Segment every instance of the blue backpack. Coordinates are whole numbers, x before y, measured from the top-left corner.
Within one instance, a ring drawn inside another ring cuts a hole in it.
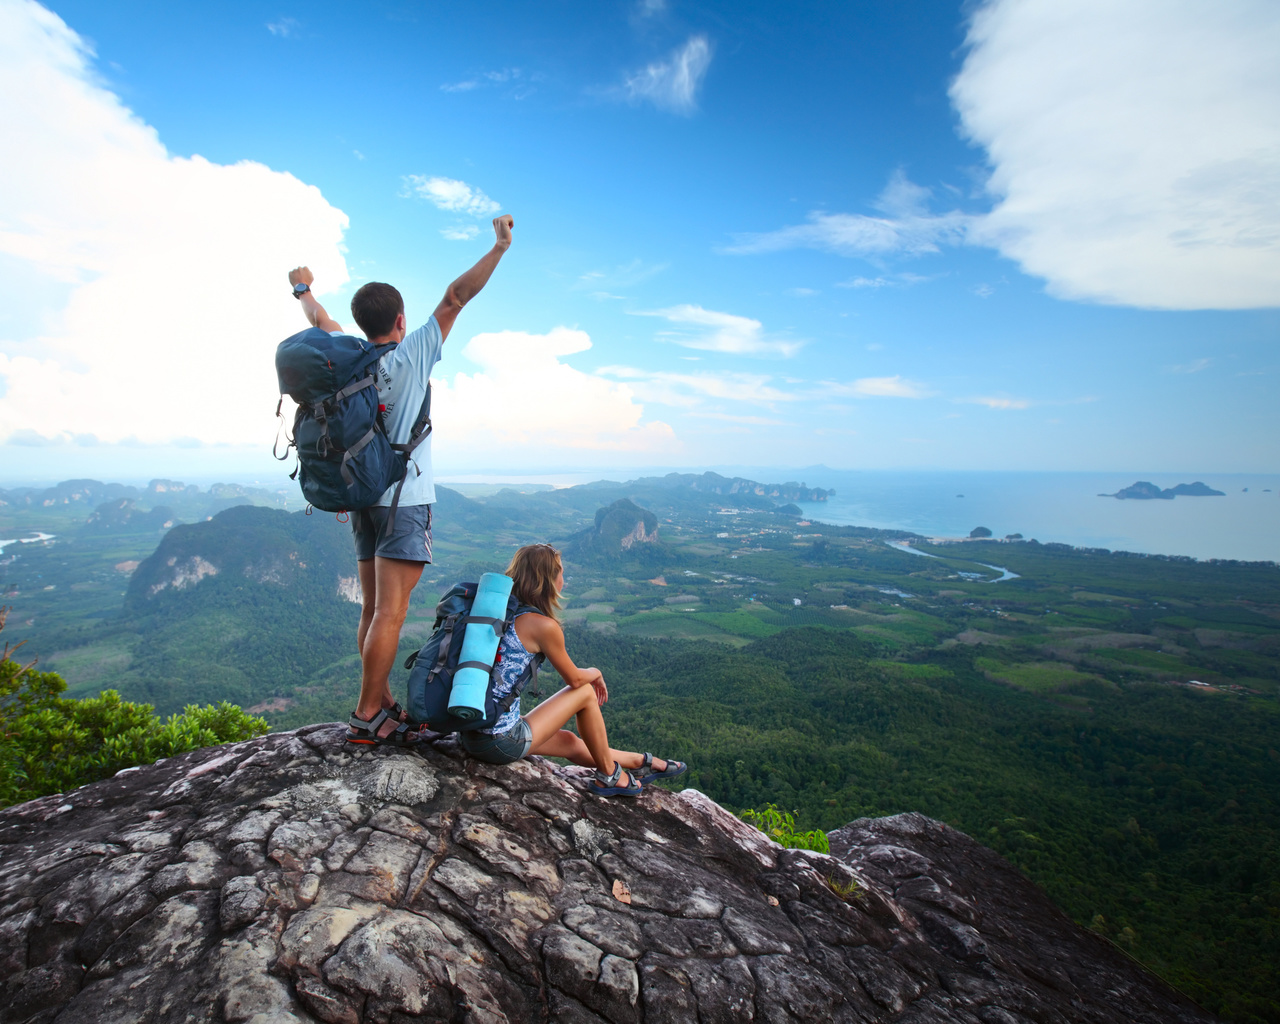
[[[307,503],[323,511],[342,512],[371,506],[392,484],[397,484],[388,520],[392,526],[408,464],[414,450],[430,433],[430,385],[408,444],[393,444],[387,435],[376,385],[377,361],[392,345],[376,345],[350,335],[332,335],[318,328],[309,328],[281,342],[276,351],[276,366],[281,396],[288,394],[298,406],[285,455],[272,451],[281,462],[288,458],[288,446],[297,449],[298,464],[290,478],[298,478]],[[276,410],[280,418],[283,397]]]
[[[470,616],[478,587],[474,582],[455,584],[439,601],[432,634],[424,646],[405,660],[405,668],[410,670],[407,691],[407,709],[412,720],[426,723],[434,732],[447,733],[492,727],[503,714],[519,701],[521,693],[532,681],[535,695],[538,669],[544,660],[544,654],[535,654],[528,667],[505,697],[496,698],[494,693],[501,657],[500,651],[491,673],[486,693],[484,716],[467,722],[448,713],[454,674],[458,670],[464,628],[470,621],[490,625],[501,638],[519,614],[539,611],[535,607],[521,604],[514,594],[508,599],[503,619]]]

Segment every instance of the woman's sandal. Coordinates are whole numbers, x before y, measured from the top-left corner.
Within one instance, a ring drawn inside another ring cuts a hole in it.
[[[682,775],[688,771],[688,763],[666,759],[666,768],[661,771],[652,770],[654,754],[646,752],[643,756],[642,764],[639,771],[644,772],[640,780],[642,785],[656,781],[670,779]]]
[[[406,747],[416,746],[420,741],[418,732],[407,724],[399,721],[390,713],[392,709],[382,709],[370,720],[364,720],[353,711],[349,720],[346,742],[364,745],[388,745]],[[379,730],[388,722],[396,722],[396,728],[385,736],[379,735]]]
[[[620,764],[615,761],[615,769],[611,775],[607,775],[599,770],[595,771],[595,780],[588,788],[597,795],[604,796],[622,795],[627,796],[638,796],[642,791],[642,784],[631,771],[627,771],[628,782],[625,786],[620,784],[620,778],[624,770]]]

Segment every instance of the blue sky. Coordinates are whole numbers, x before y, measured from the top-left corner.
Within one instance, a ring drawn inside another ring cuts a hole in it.
[[[306,261],[332,314],[344,322],[350,294],[366,279],[391,280],[405,293],[411,320],[427,316],[449,280],[485,252],[494,212],[515,216],[515,242],[486,291],[463,313],[437,370],[436,462],[442,473],[706,465],[884,468],[1275,471],[1280,424],[1275,401],[1280,315],[1280,14],[1272,3],[1237,1],[1209,7],[1170,0],[881,4],[607,3],[210,5],[0,2],[2,124],[13,144],[0,157],[0,442],[1,476],[67,475],[146,462],[179,474],[199,460],[257,476],[273,432],[273,345],[301,324],[284,271]]]

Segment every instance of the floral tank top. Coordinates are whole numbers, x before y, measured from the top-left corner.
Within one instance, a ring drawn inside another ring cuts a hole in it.
[[[494,698],[500,700],[510,694],[514,685],[524,673],[535,656],[523,646],[515,629],[515,619],[500,640],[497,657],[497,678],[494,683]],[[519,700],[516,700],[508,711],[501,715],[492,727],[475,730],[480,733],[495,735],[508,732],[518,724],[521,717]],[[521,615],[528,611],[517,613],[516,620]]]

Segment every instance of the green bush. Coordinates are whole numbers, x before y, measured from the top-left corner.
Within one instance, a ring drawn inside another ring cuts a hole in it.
[[[151,705],[125,701],[112,689],[82,700],[63,698],[66,683],[55,673],[34,671],[34,663],[24,666],[10,656],[14,650],[6,646],[0,660],[0,806],[6,806],[107,778],[124,768],[148,763],[201,747],[251,738],[268,732],[268,723],[227,702],[204,706],[188,705],[183,712],[160,721]],[[4,622],[4,611],[0,609],[0,630]]]
[[[829,842],[826,834],[820,830],[796,832],[794,813],[781,811],[774,804],[767,804],[764,810],[747,809],[740,813],[741,819],[757,828],[783,847],[795,849],[806,849],[829,854]]]

